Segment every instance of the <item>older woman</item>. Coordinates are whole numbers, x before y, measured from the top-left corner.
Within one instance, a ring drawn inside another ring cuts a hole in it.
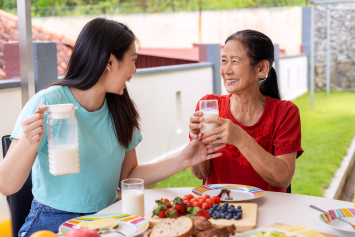
[[[268,191],[285,192],[291,181],[295,171],[295,161],[303,152],[301,145],[301,128],[299,111],[296,105],[289,101],[282,101],[279,94],[276,71],[272,66],[274,59],[274,49],[272,41],[265,35],[259,32],[251,30],[244,30],[236,33],[227,38],[222,57],[220,72],[223,78],[226,89],[229,94],[221,96],[212,94],[204,96],[201,100],[218,100],[219,108],[219,118],[208,118],[203,121],[207,123],[218,123],[220,126],[201,135],[200,131],[202,118],[202,112],[198,112],[198,105],[190,121],[190,136],[207,143],[209,148],[218,149],[217,145],[226,144],[219,152],[223,155],[217,158],[205,161],[190,168],[192,172],[199,179],[206,178],[207,184],[224,183],[231,183],[249,185],[261,188]]]

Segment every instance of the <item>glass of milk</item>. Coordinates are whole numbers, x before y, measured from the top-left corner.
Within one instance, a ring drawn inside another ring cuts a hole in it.
[[[141,217],[144,217],[144,180],[135,178],[130,178],[132,179],[126,179],[122,181],[121,181],[122,203],[122,213],[127,214],[132,214],[137,215]]]
[[[53,105],[48,105],[48,109],[45,111],[48,116],[47,125],[48,145],[49,167],[50,173],[55,176],[62,175],[66,175],[79,173],[80,169],[78,141],[78,134],[77,121],[75,115],[75,111],[77,107],[73,104],[57,104]]]
[[[199,111],[203,112],[203,118],[219,117],[218,100],[201,100],[199,103]],[[201,133],[204,133],[219,126],[217,123],[208,123],[202,122],[200,123],[204,126],[200,129]]]

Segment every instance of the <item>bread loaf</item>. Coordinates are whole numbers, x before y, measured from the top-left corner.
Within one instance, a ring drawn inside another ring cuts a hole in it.
[[[156,225],[152,230],[149,236],[152,237],[189,237],[193,234],[194,230],[193,225],[193,221],[188,217],[183,216],[176,219],[170,218],[169,218]]]

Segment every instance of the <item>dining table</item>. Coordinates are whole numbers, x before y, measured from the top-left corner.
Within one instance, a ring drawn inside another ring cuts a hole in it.
[[[316,230],[316,231],[343,237],[355,236],[355,234],[341,231],[334,229],[320,220],[320,215],[321,213],[309,207],[310,205],[314,205],[326,211],[333,209],[346,208],[354,208],[354,203],[350,202],[330,199],[319,197],[295,194],[265,191],[265,195],[259,198],[246,201],[248,202],[257,204],[257,223],[256,228],[269,226],[276,223],[280,223],[295,226],[307,226]],[[155,200],[166,198],[170,200],[178,196],[182,197],[186,194],[191,194],[193,187],[186,187],[182,188],[145,189],[144,194],[145,216],[152,210],[155,205]],[[118,201],[110,206],[98,212],[99,214],[110,213],[122,213],[122,201]]]

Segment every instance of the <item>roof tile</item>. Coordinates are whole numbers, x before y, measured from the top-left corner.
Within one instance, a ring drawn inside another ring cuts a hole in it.
[[[59,35],[52,32],[47,31],[39,27],[32,26],[32,37],[34,41],[52,41],[57,43],[57,50],[58,72],[58,76],[64,76],[66,68],[68,62],[74,46],[75,42],[71,40]],[[4,42],[18,41],[18,31],[17,16],[4,11],[0,9],[0,80],[6,78],[4,61],[3,46]]]

